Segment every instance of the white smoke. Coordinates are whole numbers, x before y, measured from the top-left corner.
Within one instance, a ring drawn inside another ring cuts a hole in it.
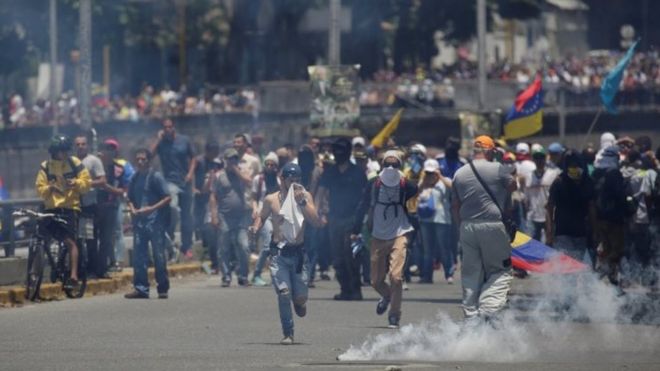
[[[341,361],[362,361],[385,360],[518,362],[550,358],[561,360],[563,356],[568,354],[578,357],[581,353],[591,350],[606,351],[619,349],[624,338],[620,328],[635,322],[660,324],[660,305],[645,293],[630,293],[623,295],[619,289],[603,281],[593,272],[577,275],[542,275],[514,284],[516,292],[510,298],[509,306],[495,321],[470,323],[454,320],[441,311],[433,321],[403,326],[399,331],[381,334],[368,338],[361,346],[352,346],[337,358]],[[640,342],[640,347],[652,349],[660,343],[660,332],[643,326],[632,330]],[[570,342],[566,339],[584,338],[587,332],[589,341]]]

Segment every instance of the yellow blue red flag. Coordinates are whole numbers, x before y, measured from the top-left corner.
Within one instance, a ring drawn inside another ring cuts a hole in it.
[[[517,96],[514,104],[511,108],[507,115],[504,126],[504,139],[516,139],[533,135],[542,130],[543,102],[543,93],[541,76],[538,73],[533,83]]]

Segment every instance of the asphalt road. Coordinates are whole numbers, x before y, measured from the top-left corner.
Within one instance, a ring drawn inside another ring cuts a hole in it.
[[[296,345],[279,346],[281,335],[275,294],[272,288],[221,288],[219,277],[200,276],[175,282],[168,300],[126,300],[119,294],[0,309],[0,370],[269,370],[273,369],[334,370],[350,369],[385,370],[391,365],[406,370],[426,369],[431,370],[660,370],[659,329],[653,320],[642,324],[625,324],[594,317],[587,321],[568,319],[553,309],[535,307],[546,296],[533,280],[515,281],[510,318],[501,323],[469,331],[454,322],[460,318],[460,282],[451,286],[441,282],[431,285],[410,284],[411,290],[404,293],[403,316],[401,330],[386,330],[386,316],[380,317],[375,315],[376,295],[370,287],[364,290],[365,300],[361,302],[335,302],[330,299],[336,291],[336,282],[323,282],[311,290],[307,318],[296,318]],[[373,339],[366,346],[360,347],[366,339]],[[342,354],[346,361],[338,361],[337,357]],[[591,299],[592,304],[605,305]],[[357,346],[345,354],[351,345]]]

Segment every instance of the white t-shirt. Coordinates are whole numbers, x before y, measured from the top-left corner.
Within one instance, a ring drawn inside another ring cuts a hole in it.
[[[542,176],[539,177],[535,171],[525,177],[526,182],[525,186],[525,197],[528,203],[529,209],[527,217],[530,220],[534,222],[546,222],[546,206],[549,194],[549,189],[554,181],[561,172],[557,169],[546,168]]]

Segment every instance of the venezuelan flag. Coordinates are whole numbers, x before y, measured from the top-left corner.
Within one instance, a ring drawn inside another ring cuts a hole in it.
[[[588,266],[540,242],[521,232],[517,232],[516,237],[512,243],[512,256],[511,258],[513,267],[528,271],[543,273],[565,274],[582,272],[588,270]]]
[[[504,127],[504,139],[516,139],[533,135],[542,129],[543,103],[543,94],[541,77],[538,73],[533,83],[526,89],[517,96],[514,104],[507,115]]]

